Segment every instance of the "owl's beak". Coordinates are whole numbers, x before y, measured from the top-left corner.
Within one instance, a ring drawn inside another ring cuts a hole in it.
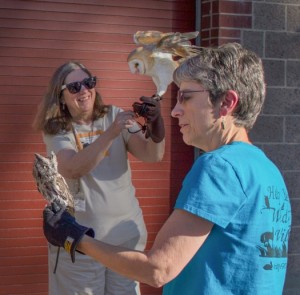
[[[134,73],[136,74],[140,74],[139,68],[139,64],[137,63],[135,63],[134,66],[135,70]]]

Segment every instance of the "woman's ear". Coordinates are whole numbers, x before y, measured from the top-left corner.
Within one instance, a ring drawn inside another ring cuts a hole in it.
[[[234,91],[233,90],[229,90],[224,94],[220,107],[220,116],[225,116],[232,113],[237,105],[239,100],[238,94]]]

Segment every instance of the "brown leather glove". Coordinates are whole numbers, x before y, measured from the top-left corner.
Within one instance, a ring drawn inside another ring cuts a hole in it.
[[[162,141],[165,137],[165,132],[164,123],[163,119],[161,115],[160,101],[156,99],[153,97],[147,97],[143,96],[139,100],[143,102],[144,110],[144,112],[142,116],[145,118],[147,126],[145,137],[148,138],[150,137],[153,141],[153,142],[158,143]]]

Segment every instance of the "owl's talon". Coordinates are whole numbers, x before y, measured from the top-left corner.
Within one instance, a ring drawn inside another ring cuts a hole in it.
[[[163,99],[162,96],[158,95],[159,94],[155,94],[150,97],[156,100],[159,101]]]

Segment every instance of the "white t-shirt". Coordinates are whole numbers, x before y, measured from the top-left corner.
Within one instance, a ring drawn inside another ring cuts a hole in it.
[[[95,232],[95,238],[107,243],[117,245],[141,235],[145,235],[145,226],[141,209],[135,194],[135,189],[132,183],[130,166],[127,153],[127,144],[131,135],[127,130],[123,130],[119,136],[114,140],[105,157],[91,172],[77,180],[65,179],[75,199],[76,209],[75,216],[77,221],[81,224],[93,228]],[[104,117],[94,121],[93,126],[74,124],[75,133],[83,146],[92,142],[106,130],[107,130],[114,120],[117,114],[122,110],[112,105],[109,112]],[[65,133],[52,136],[48,135],[43,136],[47,148],[48,155],[53,150],[56,154],[63,149],[73,149],[78,151],[74,134],[71,130],[70,132]]]

